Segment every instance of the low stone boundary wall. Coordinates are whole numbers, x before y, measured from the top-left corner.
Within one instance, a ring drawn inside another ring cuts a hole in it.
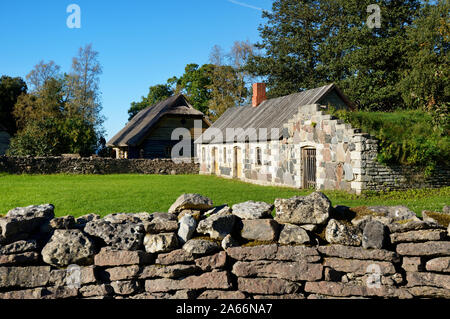
[[[12,174],[56,174],[60,173],[67,174],[125,174],[129,173],[146,174],[198,174],[199,170],[199,165],[195,163],[176,163],[170,159],[124,159],[102,158],[97,157],[83,158],[47,157],[12,157],[0,156],[0,172],[4,172]]]
[[[450,274],[449,207],[444,207],[443,213],[425,212],[421,220],[405,206],[387,207],[382,206],[353,208],[333,207],[324,194],[318,192],[307,196],[276,200],[273,204],[250,201],[236,205],[215,207],[210,199],[197,194],[182,194],[166,213],[112,214],[101,218],[95,213],[77,218],[70,216],[54,218],[54,208],[51,204],[13,209],[0,219],[0,299],[126,298],[139,299],[268,299],[388,298],[408,299],[417,298],[450,298]],[[271,213],[275,207],[275,218]]]

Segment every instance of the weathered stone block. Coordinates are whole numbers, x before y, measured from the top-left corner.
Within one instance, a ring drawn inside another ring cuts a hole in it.
[[[130,280],[132,281],[117,281],[111,282],[111,286],[113,289],[115,294],[122,295],[129,295],[134,294],[140,291],[141,290],[141,286],[139,282],[134,280]]]
[[[155,262],[156,264],[167,265],[182,263],[186,263],[194,261],[194,256],[190,253],[183,249],[178,249],[168,253],[162,254],[158,254],[158,256]]]
[[[140,269],[139,265],[131,265],[133,266],[119,267],[107,268],[100,272],[100,275],[104,281],[112,281],[129,280],[133,279],[137,277],[140,270]]]
[[[177,290],[190,289],[194,290],[207,289],[227,289],[231,288],[231,283],[229,274],[225,271],[220,272],[215,272],[205,273],[199,276],[190,276],[180,280],[170,279],[162,279],[146,280],[145,287],[147,292],[165,292]]]
[[[383,275],[391,274],[395,274],[396,272],[394,265],[390,262],[369,260],[361,260],[345,259],[341,258],[325,257],[323,264],[325,267],[329,267],[341,272],[352,273],[358,275],[362,275],[370,273],[369,266],[374,265],[378,266],[380,270]]]
[[[212,200],[204,196],[197,194],[182,194],[171,206],[169,209],[169,213],[173,213],[177,214],[184,210],[207,210],[213,208],[213,204]]]
[[[290,224],[284,224],[280,233],[278,242],[281,244],[287,245],[298,244],[303,244],[309,242],[310,240],[308,233],[301,227],[296,225]]]
[[[311,194],[303,197],[299,196],[288,199],[276,199],[275,202],[276,214],[275,219],[281,223],[288,223],[301,225],[302,224],[323,224],[327,221],[332,208],[331,203],[325,195],[319,192],[315,192]]]
[[[156,278],[160,277],[165,278],[176,278],[183,277],[194,274],[200,269],[194,265],[187,265],[179,264],[177,265],[170,265],[166,266],[160,265],[152,265],[144,267],[141,272],[139,276],[140,279]]]
[[[177,249],[179,245],[178,236],[174,233],[162,233],[158,234],[149,234],[145,235],[144,241],[144,245],[146,252],[151,253],[157,253],[168,252],[172,250]]]
[[[184,244],[182,248],[188,253],[195,255],[205,255],[213,253],[219,250],[220,250],[220,246],[215,242],[209,240],[191,239],[185,244]]]
[[[396,250],[399,255],[410,256],[450,256],[450,241],[443,241],[439,242],[429,241],[431,242],[419,243],[406,243],[398,244]]]
[[[441,272],[446,272],[446,273],[450,272],[450,257],[441,257],[429,260],[426,264],[426,270],[428,271]]]
[[[290,294],[295,293],[301,288],[301,284],[290,281],[284,279],[274,278],[246,278],[238,277],[238,287],[239,291],[254,294],[273,295],[280,294]]]
[[[436,241],[444,240],[447,234],[445,230],[436,229],[432,230],[422,230],[412,231],[400,233],[395,233],[390,235],[391,241],[394,244],[398,243],[411,242],[417,242]]]
[[[234,264],[232,272],[237,276],[242,277],[270,277],[290,280],[293,281],[314,281],[321,280],[323,275],[323,266],[320,264],[315,264],[303,262],[290,262],[268,261],[261,261],[243,262],[239,261]]]
[[[343,258],[350,259],[374,260],[394,262],[399,262],[399,256],[394,252],[386,250],[374,249],[367,250],[361,247],[355,247],[340,245],[329,245],[327,246],[320,246],[318,249],[320,253],[326,256]]]
[[[422,257],[403,257],[402,266],[403,269],[408,272],[416,272],[423,271],[425,267],[423,262]]]
[[[197,299],[233,299],[235,300],[246,299],[246,298],[245,294],[239,291],[233,291],[213,290],[207,290],[205,291],[199,295]]]
[[[232,206],[232,211],[233,215],[245,220],[249,220],[267,218],[271,218],[271,213],[274,207],[275,206],[264,202],[247,201],[247,202],[236,204]]]
[[[153,255],[142,251],[133,251],[115,250],[109,247],[105,247],[101,249],[100,253],[95,256],[94,261],[95,265],[100,266],[112,266],[135,265],[150,264],[154,259]]]
[[[407,272],[406,281],[407,279],[407,287],[422,286],[430,286],[439,288],[450,289],[450,275],[444,274],[439,274],[423,272]]]
[[[258,219],[256,220],[243,220],[242,222],[241,237],[245,239],[251,240],[262,241],[276,241],[278,237],[279,231],[279,224],[275,221],[271,219]]]
[[[223,251],[211,256],[202,257],[195,260],[195,263],[201,270],[206,271],[211,271],[214,269],[218,269],[223,268],[226,266],[227,260],[227,254]]]
[[[13,265],[20,266],[37,264],[40,258],[40,255],[36,252],[27,252],[23,253],[6,255],[0,255],[0,266],[11,266]]]
[[[21,288],[32,288],[44,286],[48,284],[50,276],[50,266],[36,266],[32,267],[0,267],[0,288],[18,287]]]

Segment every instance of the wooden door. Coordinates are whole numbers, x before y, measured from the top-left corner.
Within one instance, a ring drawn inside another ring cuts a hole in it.
[[[212,169],[211,173],[218,175],[219,170],[218,161],[218,152],[217,148],[213,147],[211,153],[211,159]]]
[[[316,187],[316,150],[312,148],[303,148],[302,151],[303,174],[303,188],[311,188],[315,189]]]
[[[242,156],[241,149],[237,147],[234,148],[233,171],[233,176],[236,178],[241,178],[242,176]]]

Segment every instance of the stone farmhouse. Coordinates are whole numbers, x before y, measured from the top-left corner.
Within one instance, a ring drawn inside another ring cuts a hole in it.
[[[123,159],[129,159],[148,158],[152,159],[161,158],[171,158],[172,147],[180,141],[172,138],[172,134],[176,128],[183,128],[189,131],[190,136],[191,149],[194,150],[194,139],[199,137],[205,129],[209,127],[210,123],[203,113],[195,109],[182,94],[178,94],[145,109],[140,112],[131,119],[122,130],[117,133],[106,145],[114,150],[116,154],[116,158]],[[179,157],[187,157],[191,158],[192,154],[178,154]],[[196,129],[195,123],[201,123]]]
[[[10,135],[5,127],[3,127],[0,123],[0,156],[5,154],[7,149],[8,149],[10,141]]]
[[[318,190],[343,190],[360,194],[362,190],[400,189],[409,188],[408,184],[412,184],[416,187],[442,186],[449,182],[444,175],[430,181],[421,180],[422,184],[414,181],[415,170],[402,167],[387,167],[377,162],[377,141],[373,138],[339,119],[333,117],[326,111],[331,107],[338,109],[354,109],[352,102],[333,84],[273,99],[266,99],[266,92],[264,83],[253,84],[254,94],[251,105],[229,108],[196,142],[197,152],[200,165],[200,174],[213,174],[228,178],[235,178],[248,182],[264,185],[288,186],[299,188],[312,188]]]

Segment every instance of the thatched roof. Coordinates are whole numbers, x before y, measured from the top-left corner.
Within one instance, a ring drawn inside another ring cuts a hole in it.
[[[267,138],[269,140],[278,138],[271,135],[271,129],[275,128],[279,129],[279,134],[278,139],[282,138],[283,130],[283,125],[296,114],[299,112],[299,107],[314,104],[320,104],[332,91],[336,94],[348,108],[353,109],[353,105],[348,99],[333,83],[329,85],[281,97],[266,100],[256,107],[252,107],[252,105],[234,107],[229,109],[207,130],[203,134],[195,143],[210,144],[215,137],[212,131],[218,129],[222,132],[225,142],[233,142],[233,140],[228,140],[226,133],[226,129],[235,129],[242,128],[244,131],[250,128],[255,129],[257,133],[261,129],[268,129]],[[258,140],[257,134],[249,135],[245,134],[247,141],[253,142]]]
[[[193,107],[182,94],[178,94],[145,109],[141,111],[131,119],[121,131],[108,141],[107,146],[111,147],[116,146],[124,147],[127,146],[138,146],[146,136],[151,128],[165,115],[172,115],[189,116],[204,117],[204,114]]]

